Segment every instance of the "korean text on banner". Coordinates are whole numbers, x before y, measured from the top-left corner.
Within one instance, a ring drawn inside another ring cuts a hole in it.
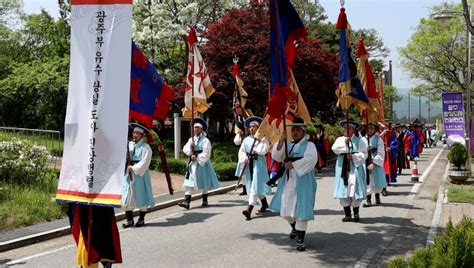
[[[121,206],[121,197],[122,179],[124,175],[129,107],[130,89],[130,77],[132,0],[73,0],[71,11],[71,56],[69,86],[65,126],[64,150],[59,183],[56,198],[57,202],[79,203],[112,206]]]
[[[447,92],[442,94],[443,122],[446,136],[447,139],[451,135],[457,135],[465,139],[465,124],[464,113],[463,96],[462,92]]]

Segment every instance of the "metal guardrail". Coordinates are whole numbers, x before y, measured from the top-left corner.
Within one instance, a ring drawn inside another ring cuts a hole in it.
[[[63,141],[60,131],[52,130],[33,129],[12,127],[0,127],[0,142],[2,139],[2,133],[4,133],[7,140],[8,139],[14,137],[18,139],[23,140],[33,145],[42,146],[46,147],[50,155],[50,164],[57,167],[59,157],[62,157]]]

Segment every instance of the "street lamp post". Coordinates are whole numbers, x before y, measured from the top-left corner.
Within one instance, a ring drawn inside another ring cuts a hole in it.
[[[446,12],[438,14],[434,14],[433,18],[439,22],[440,26],[442,26],[448,21],[453,18],[451,14],[464,15],[466,22],[467,41],[466,39],[466,65],[467,63],[466,71],[465,88],[466,92],[465,96],[466,96],[465,126],[466,132],[466,145],[468,153],[468,165],[470,166],[471,159],[470,144],[471,130],[470,126],[472,109],[471,104],[471,44],[471,37],[472,19],[472,10],[471,5],[467,5],[467,1],[463,1],[463,7],[464,13],[460,14],[455,12]]]

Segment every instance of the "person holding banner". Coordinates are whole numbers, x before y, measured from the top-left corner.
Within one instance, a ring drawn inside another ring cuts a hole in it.
[[[344,127],[344,131],[345,135],[337,138],[332,147],[333,152],[338,156],[336,161],[334,190],[333,197],[339,200],[344,210],[345,216],[341,221],[346,222],[353,221],[360,222],[359,211],[360,203],[366,198],[366,185],[365,162],[367,158],[367,140],[360,137],[356,130],[360,124],[352,120],[343,120],[339,124]],[[354,217],[352,220],[351,207],[352,207]]]
[[[248,221],[250,220],[252,211],[257,202],[260,200],[261,204],[260,213],[265,212],[268,207],[266,196],[271,194],[271,188],[266,184],[269,180],[269,176],[266,164],[265,156],[269,149],[269,142],[265,137],[261,140],[254,137],[257,130],[262,121],[262,118],[254,116],[245,120],[245,126],[249,131],[250,135],[244,139],[238,154],[239,164],[240,169],[237,170],[240,172],[239,177],[241,176],[245,178],[245,183],[246,191],[249,196],[249,203],[246,210],[241,211]]]
[[[368,174],[366,174],[368,177],[367,198],[365,203],[362,207],[368,207],[372,206],[372,202],[371,197],[375,192],[375,200],[376,204],[380,204],[380,194],[384,188],[388,186],[385,178],[384,165],[385,151],[384,144],[383,140],[377,132],[379,127],[378,125],[373,123],[368,123],[368,136],[370,140],[368,150],[370,150],[370,159],[368,159],[367,168]]]
[[[129,142],[128,147],[130,160],[127,164],[127,168],[123,183],[122,205],[125,209],[127,222],[123,224],[123,228],[128,228],[134,226],[133,213],[133,208],[139,208],[140,211],[138,220],[135,225],[135,227],[140,227],[144,225],[145,215],[148,208],[154,206],[155,203],[152,191],[151,179],[149,169],[152,156],[152,150],[145,140],[144,137],[149,134],[149,130],[143,125],[136,123],[131,123],[130,125],[133,130],[133,140]]]
[[[202,118],[194,118],[193,123],[193,130],[194,136],[190,138],[183,148],[184,153],[189,156],[188,170],[185,177],[183,184],[185,191],[185,196],[183,201],[178,204],[180,206],[189,210],[191,201],[191,190],[201,190],[203,198],[202,205],[204,207],[208,206],[208,190],[220,187],[216,174],[210,161],[212,147],[210,141],[206,136],[207,124]]]
[[[306,125],[301,117],[296,117],[291,124],[287,125],[291,127],[291,134],[293,141],[286,145],[286,139],[287,135],[285,131],[282,132],[279,141],[273,146],[272,153],[272,158],[280,162],[284,162],[283,168],[284,172],[278,174],[279,178],[277,190],[270,204],[271,209],[280,212],[280,216],[287,220],[291,226],[290,239],[296,239],[296,250],[303,251],[306,249],[304,240],[307,227],[308,221],[314,219],[314,210],[317,186],[314,170],[318,157],[316,146],[306,138]]]

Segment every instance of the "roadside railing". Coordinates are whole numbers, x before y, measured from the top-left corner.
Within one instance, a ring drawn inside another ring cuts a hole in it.
[[[60,131],[52,130],[30,129],[26,128],[8,127],[0,127],[0,141],[4,140],[8,140],[14,137],[18,139],[23,140],[33,145],[42,146],[46,147],[50,155],[49,164],[57,168],[58,168],[62,155],[63,145],[63,139],[61,135]]]

